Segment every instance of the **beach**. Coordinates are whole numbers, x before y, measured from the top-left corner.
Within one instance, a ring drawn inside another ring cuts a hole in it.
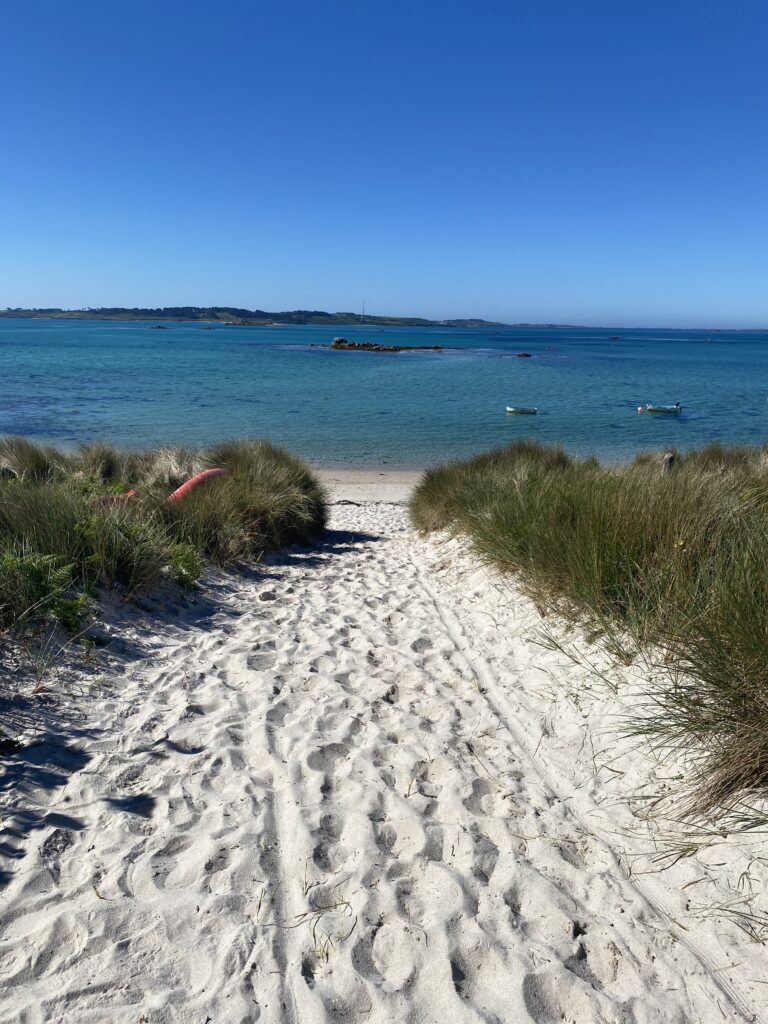
[[[617,707],[630,706],[637,681],[631,669],[611,675],[614,695],[581,660],[541,645],[541,619],[530,601],[445,534],[419,539],[408,523],[405,502],[415,474],[324,472],[332,503],[329,530],[312,546],[289,548],[236,575],[207,568],[202,588],[174,608],[155,598],[105,611],[104,628],[113,639],[93,665],[72,669],[50,687],[53,713],[18,760],[2,841],[8,883],[2,899],[3,1021],[227,1022],[466,1021],[636,1024],[759,1020],[768,978],[763,947],[714,907],[759,893],[768,881],[756,842],[713,838],[685,858],[666,853],[660,827],[647,817],[644,794],[658,794],[675,767],[659,763],[635,740],[620,740]]]
[[[395,471],[382,468],[365,470],[323,469],[318,471],[318,475],[335,502],[354,501],[361,503],[374,503],[379,502],[405,504],[422,475],[420,471]]]
[[[9,4],[5,12],[5,90],[0,335],[0,1024],[768,1024],[768,307],[766,281],[766,4],[317,4]]]

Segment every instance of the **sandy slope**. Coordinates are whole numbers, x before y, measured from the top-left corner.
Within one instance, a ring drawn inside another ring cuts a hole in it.
[[[506,606],[486,580],[461,575],[456,544],[425,543],[411,535],[401,505],[336,505],[330,533],[316,550],[291,551],[251,577],[219,578],[209,619],[195,611],[142,639],[121,676],[112,671],[89,696],[75,751],[48,742],[23,797],[42,824],[15,842],[23,857],[9,863],[12,877],[2,900],[2,1020],[32,1022],[302,1022],[605,1022],[611,1024],[755,1020],[731,983],[730,965],[745,954],[753,977],[758,960],[738,947],[738,932],[681,930],[654,907],[667,881],[650,890],[630,880],[605,827],[599,782],[578,783],[572,737],[566,739],[566,764],[547,759],[531,702],[550,674],[565,671],[563,657],[534,646],[515,625],[523,605]],[[753,1006],[768,987],[738,985]]]

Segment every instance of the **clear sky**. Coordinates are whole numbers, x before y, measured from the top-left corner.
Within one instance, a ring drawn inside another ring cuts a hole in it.
[[[0,70],[0,306],[231,305],[269,309],[322,308],[393,314],[615,325],[768,326],[768,3],[764,0],[539,0],[129,0],[32,0],[5,5]]]

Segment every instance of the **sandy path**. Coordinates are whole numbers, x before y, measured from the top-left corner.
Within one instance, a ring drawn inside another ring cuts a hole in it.
[[[476,629],[472,611],[435,571],[435,552],[409,532],[401,505],[336,505],[331,530],[320,548],[285,554],[252,578],[238,576],[222,590],[212,622],[165,628],[150,656],[94,694],[86,763],[60,786],[28,794],[83,826],[41,829],[31,835],[2,901],[2,1020],[30,1022],[321,1022],[551,1022],[647,1024],[741,1020],[723,979],[689,949],[620,869],[612,851],[528,750],[514,711],[515,663],[500,671],[492,631]]]

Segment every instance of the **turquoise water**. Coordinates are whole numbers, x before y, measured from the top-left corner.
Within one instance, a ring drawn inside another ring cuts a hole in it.
[[[524,437],[561,443],[572,452],[616,460],[642,449],[687,448],[713,441],[754,444],[768,441],[768,333],[533,328],[465,330],[297,327],[253,328],[174,324],[162,332],[140,323],[0,320],[0,434],[14,433],[67,447],[99,438],[139,447],[165,442],[201,444],[236,436],[268,437],[320,465],[418,468],[448,458],[465,456]],[[334,332],[357,341],[448,346],[443,353],[398,355],[327,351]],[[637,405],[644,402],[683,404],[679,419],[637,415]],[[507,416],[506,404],[536,405],[537,417]],[[531,352],[532,359],[516,358],[519,351]]]

